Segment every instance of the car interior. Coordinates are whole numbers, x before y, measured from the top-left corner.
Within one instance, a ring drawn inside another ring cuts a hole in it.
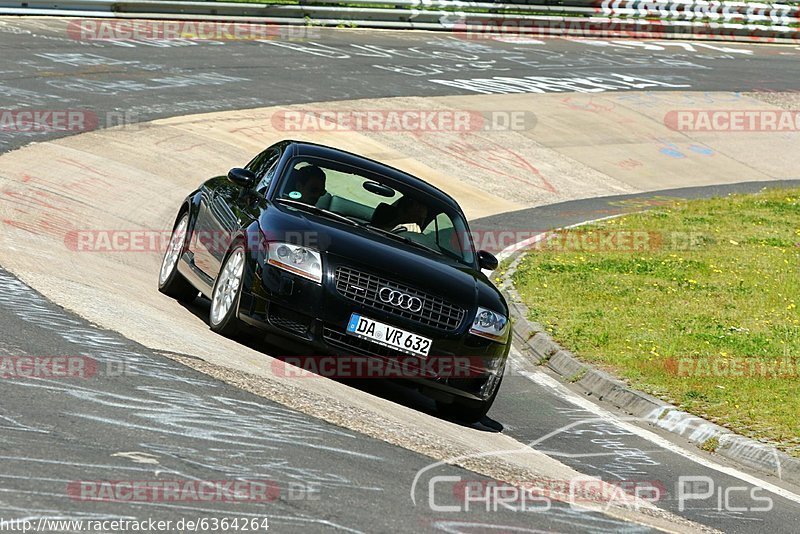
[[[449,216],[442,212],[434,212],[434,208],[428,203],[418,199],[413,199],[386,186],[379,186],[380,192],[376,194],[376,182],[367,177],[327,166],[320,165],[316,162],[301,161],[293,166],[291,174],[282,188],[280,197],[291,198],[291,192],[298,190],[297,179],[300,170],[309,165],[317,165],[326,175],[325,193],[316,201],[315,206],[349,218],[363,224],[368,224],[394,233],[457,259],[465,259],[465,245],[455,229]],[[421,225],[410,220],[404,220],[403,213],[408,210],[408,205],[415,202],[424,205],[429,211]],[[471,253],[467,252],[466,256],[470,257]]]

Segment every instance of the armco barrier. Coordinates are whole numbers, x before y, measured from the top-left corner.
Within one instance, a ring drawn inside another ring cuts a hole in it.
[[[444,30],[464,33],[465,37],[477,39],[499,34],[508,36],[551,37],[560,35],[615,38],[672,38],[791,43],[800,43],[800,6],[788,4],[766,4],[743,2],[713,2],[689,0],[513,0],[500,3],[414,0],[301,0],[298,4],[279,3],[254,3],[168,0],[35,0],[17,1],[0,0],[0,15],[36,15],[89,16],[121,18],[218,20],[284,24],[339,25],[363,27]]]

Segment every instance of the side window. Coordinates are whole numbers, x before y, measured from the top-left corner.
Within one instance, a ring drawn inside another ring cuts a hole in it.
[[[252,171],[256,176],[258,183],[255,190],[263,193],[269,185],[274,175],[281,152],[278,150],[268,150],[258,155],[248,166],[248,169]]]
[[[427,236],[442,250],[450,252],[458,257],[463,257],[464,252],[461,240],[463,236],[458,234],[454,226],[452,219],[445,213],[439,213],[435,218],[431,220],[422,233]]]
[[[266,170],[262,177],[261,175],[256,190],[263,194],[267,189],[269,185],[274,177],[279,157],[276,157],[270,160],[271,163]]]
[[[453,232],[453,221],[443,212],[437,215],[431,220],[423,231],[423,234],[436,236],[437,234],[441,234],[444,232]]]

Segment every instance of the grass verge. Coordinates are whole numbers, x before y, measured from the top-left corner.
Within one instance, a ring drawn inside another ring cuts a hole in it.
[[[526,255],[512,279],[530,311],[529,319],[541,323],[554,338],[582,359],[629,381],[631,385],[746,436],[769,442],[800,458],[800,317],[797,306],[800,295],[800,189],[772,189],[757,194],[684,202],[555,234]]]

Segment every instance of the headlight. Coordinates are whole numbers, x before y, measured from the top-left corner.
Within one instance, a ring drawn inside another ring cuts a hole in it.
[[[508,328],[508,319],[503,315],[481,307],[479,306],[475,319],[469,333],[497,341],[504,341]]]
[[[310,248],[286,243],[274,242],[268,243],[268,263],[275,266],[321,284],[322,276],[322,261],[319,252]]]

